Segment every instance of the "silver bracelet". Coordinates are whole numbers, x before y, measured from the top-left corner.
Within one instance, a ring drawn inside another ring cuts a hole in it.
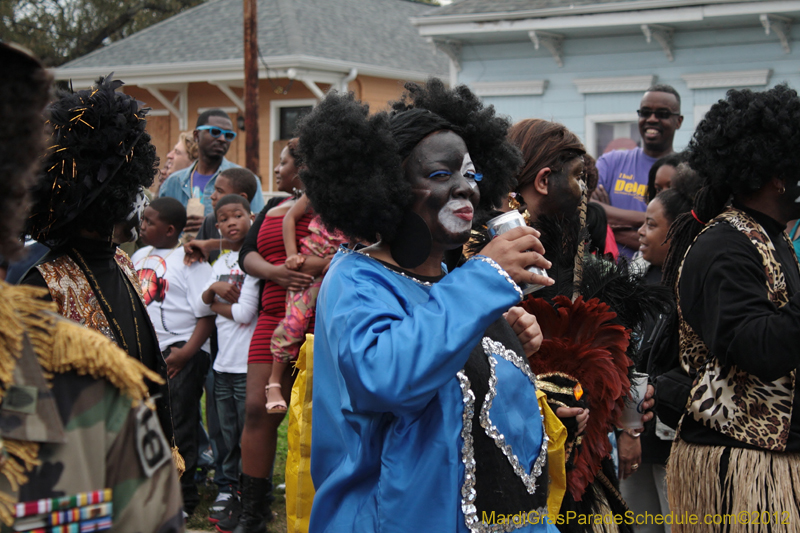
[[[524,299],[523,298],[523,292],[519,286],[501,266],[492,259],[486,256],[478,254],[469,259],[469,261],[475,260],[482,261],[490,265],[511,284],[519,295],[520,300]]]

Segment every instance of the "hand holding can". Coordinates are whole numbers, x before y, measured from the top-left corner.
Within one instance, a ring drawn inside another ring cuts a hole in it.
[[[487,227],[490,235],[493,239],[515,228],[527,226],[523,217],[518,211],[513,210],[493,218],[487,222]],[[525,295],[529,294],[544,287],[546,285],[539,284],[521,283],[520,287]],[[529,266],[525,269],[530,273],[542,276],[547,277],[547,273],[545,269],[537,266]]]

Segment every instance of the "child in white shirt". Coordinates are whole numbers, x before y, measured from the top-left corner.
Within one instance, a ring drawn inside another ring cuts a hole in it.
[[[239,479],[241,454],[240,441],[244,424],[248,351],[251,338],[255,329],[259,295],[258,279],[245,275],[238,265],[239,251],[252,222],[249,202],[243,196],[232,194],[220,198],[215,206],[216,226],[231,248],[219,256],[213,267],[212,273],[201,296],[203,305],[208,305],[217,314],[216,321],[219,350],[213,365],[214,375],[214,395],[224,442],[228,452],[223,462],[224,476],[228,479]]]
[[[162,388],[162,394],[169,397],[175,441],[185,461],[187,474],[181,480],[185,511],[190,515],[200,500],[193,475],[197,467],[198,452],[197,445],[199,418],[198,404],[202,395],[203,385],[209,364],[208,338],[214,326],[212,311],[200,302],[199,297],[212,269],[207,263],[184,264],[184,251],[178,240],[186,221],[186,211],[180,201],[165,197],[154,200],[144,211],[141,226],[141,238],[146,246],[135,253],[131,259],[139,275],[148,312],[155,328],[166,365],[167,386]]]

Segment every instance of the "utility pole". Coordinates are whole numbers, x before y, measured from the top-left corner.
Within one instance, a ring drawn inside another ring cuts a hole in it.
[[[258,57],[257,16],[257,0],[244,0],[244,92],[245,114],[244,113],[246,138],[245,151],[245,166],[257,175],[260,175],[258,108]]]

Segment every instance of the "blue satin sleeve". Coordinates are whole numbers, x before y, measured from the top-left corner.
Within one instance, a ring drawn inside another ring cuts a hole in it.
[[[335,347],[341,383],[348,393],[342,395],[344,411],[386,413],[402,416],[423,409],[446,383],[461,369],[486,328],[504,312],[520,301],[517,289],[498,269],[483,261],[471,260],[431,287],[424,287],[380,265],[376,267],[372,259],[351,254],[341,258],[326,276],[317,310],[325,314],[322,324],[331,347]],[[398,284],[407,286],[398,291]]]

